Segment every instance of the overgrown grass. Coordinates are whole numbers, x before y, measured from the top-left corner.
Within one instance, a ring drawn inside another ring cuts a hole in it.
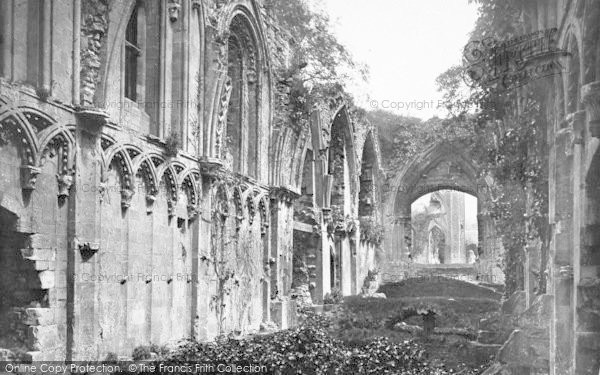
[[[386,294],[387,298],[422,297],[440,297],[467,298],[500,300],[502,295],[492,289],[476,285],[472,283],[440,276],[429,276],[408,279],[399,282],[384,284],[380,286],[378,292]]]

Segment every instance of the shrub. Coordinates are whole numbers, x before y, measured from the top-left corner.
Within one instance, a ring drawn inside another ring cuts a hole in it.
[[[132,359],[135,360],[143,360],[150,359],[151,357],[151,351],[150,346],[139,346],[135,348],[134,349],[132,353]]]
[[[343,300],[343,296],[339,288],[332,288],[330,292],[325,295],[323,299],[324,304],[338,304],[342,302]]]

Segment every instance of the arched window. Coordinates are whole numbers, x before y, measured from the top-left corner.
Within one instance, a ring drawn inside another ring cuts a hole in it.
[[[124,98],[137,103],[137,105],[124,106],[124,111],[129,111],[130,107],[136,108],[140,111],[145,113],[149,118],[148,128],[139,128],[135,130],[149,133],[156,136],[160,136],[159,117],[161,84],[160,79],[161,54],[160,41],[161,30],[160,19],[160,2],[150,1],[137,1],[128,20],[123,39],[122,64],[122,94]],[[143,123],[139,121],[134,123]]]
[[[141,51],[138,39],[138,8],[137,5],[134,9],[127,25],[125,37],[125,71],[124,94],[126,98],[136,101],[137,97],[138,67],[138,58],[141,54]]]
[[[373,142],[370,136],[365,143],[363,150],[361,170],[360,180],[359,201],[359,217],[370,216],[373,214],[375,205],[375,198],[374,171],[376,160]]]
[[[579,49],[575,37],[571,37],[569,44],[569,49],[572,54],[568,65],[567,80],[567,114],[573,113],[579,110],[580,102],[580,60]]]
[[[230,36],[228,40],[228,76],[231,81],[232,89],[227,114],[226,151],[233,160],[233,171],[257,178],[257,165],[259,145],[258,128],[258,99],[259,95],[257,81],[257,70],[256,41],[248,21],[241,16],[235,16],[230,27]]]

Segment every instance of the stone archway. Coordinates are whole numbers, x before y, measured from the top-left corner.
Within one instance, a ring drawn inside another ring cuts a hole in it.
[[[477,216],[479,232],[480,262],[475,266],[477,277],[498,283],[503,283],[503,276],[496,263],[501,251],[501,243],[496,237],[492,219],[487,213],[486,206],[490,199],[487,183],[480,183],[479,171],[471,160],[462,150],[468,149],[465,145],[449,143],[441,143],[433,146],[416,157],[403,168],[392,183],[392,191],[384,206],[386,219],[385,244],[387,262],[383,274],[384,278],[393,278],[402,272],[411,261],[410,250],[412,246],[411,205],[416,199],[426,194],[441,190],[453,190],[473,195],[478,199]]]

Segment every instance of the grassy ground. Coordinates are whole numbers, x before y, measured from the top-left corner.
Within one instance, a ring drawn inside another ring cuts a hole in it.
[[[471,283],[459,280],[437,276],[429,276],[427,277],[407,279],[400,282],[385,284],[381,286],[378,291],[385,294],[389,298],[420,297],[442,297],[461,298],[490,299],[499,301],[502,295],[491,288],[484,287]]]

